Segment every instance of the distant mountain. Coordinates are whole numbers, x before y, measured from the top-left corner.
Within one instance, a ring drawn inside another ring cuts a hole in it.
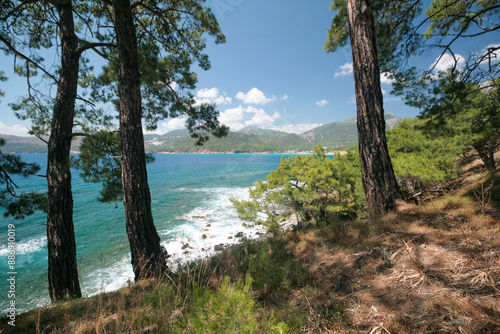
[[[183,139],[190,138],[189,131],[186,129],[181,129],[177,130],[174,130],[165,134],[161,135],[148,134],[144,136],[145,144],[147,151],[155,151],[154,148],[160,146],[165,147],[169,147],[175,144]]]
[[[171,145],[157,145],[153,146],[149,145],[146,147],[146,151],[162,152],[201,153],[215,152],[228,153],[245,153],[268,152],[297,152],[311,149],[312,147],[310,143],[304,140],[297,135],[285,133],[281,134],[271,133],[264,130],[266,134],[261,135],[238,132],[230,132],[226,138],[219,138],[211,137],[209,141],[200,146],[195,146],[195,140],[189,137],[183,138]],[[257,128],[252,130],[257,132],[262,129]]]
[[[316,144],[320,141],[323,146],[330,148],[340,148],[353,145],[358,142],[357,127],[357,120],[355,116],[342,122],[329,123],[300,134],[300,137],[312,143]],[[391,113],[385,113],[386,127],[388,129],[393,129],[398,123],[402,119]]]
[[[43,140],[48,141],[48,136],[43,136],[42,139],[38,138],[34,136],[26,137],[20,136],[4,135],[0,134],[1,138],[5,139],[6,142],[4,146],[0,148],[3,153],[14,153],[18,154],[29,153],[47,153],[48,149],[47,144]],[[81,141],[81,137],[72,141],[71,150],[74,152],[78,151]]]
[[[226,138],[217,138],[211,137],[209,141],[202,146],[195,146],[195,140],[190,137],[189,131],[185,129],[172,131],[162,135],[148,134],[144,136],[146,152],[182,152],[186,153],[219,152],[250,153],[265,152],[286,153],[312,151],[314,146],[319,142],[329,149],[355,148],[358,140],[356,118],[354,117],[345,121],[326,124],[298,135],[278,131],[263,129],[253,125],[245,127],[236,132],[230,132]],[[6,144],[1,150],[6,153],[47,153],[47,147],[45,143],[36,137],[21,137],[5,135],[0,136],[6,139]],[[393,129],[401,119],[390,113],[385,114],[387,129]],[[72,146],[72,151],[78,151],[80,140],[75,140]]]
[[[17,154],[26,153],[46,153],[48,149],[47,148],[47,144],[38,138],[34,136],[28,137],[23,137],[8,135],[0,135],[1,138],[5,139],[6,143],[1,149],[3,153],[19,153]],[[49,138],[43,138],[47,140]]]
[[[237,132],[247,134],[255,135],[276,136],[285,136],[289,135],[288,133],[279,131],[264,129],[262,129],[254,125],[249,125],[237,131]]]

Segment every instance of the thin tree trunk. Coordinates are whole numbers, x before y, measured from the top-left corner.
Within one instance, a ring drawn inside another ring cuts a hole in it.
[[[478,153],[479,156],[489,171],[492,171],[496,169],[496,165],[494,157],[495,150],[495,146],[491,145],[489,142],[485,141],[480,141],[476,143],[475,143],[474,147]]]
[[[50,296],[53,301],[81,296],[81,292],[78,277],[75,236],[73,222],[73,202],[71,186],[71,176],[69,163],[75,104],[77,93],[79,58],[75,51],[79,45],[74,30],[74,25],[71,1],[59,1],[55,5],[59,13],[59,24],[61,43],[61,67],[57,93],[53,113],[51,134],[49,139],[47,176],[48,184],[47,231],[48,253],[48,269],[49,291]]]
[[[129,0],[112,0],[115,16],[115,24],[118,46],[118,68],[120,105],[120,133],[122,149],[122,172],[123,194],[127,232],[131,249],[132,263],[136,281],[152,275],[160,275],[166,268],[165,250],[160,246],[160,239],[154,225],[151,208],[151,201],[148,183],[142,125],[142,114],[140,84],[140,76],[137,51],[137,40]]]
[[[377,55],[374,20],[370,0],[347,0],[350,36],[352,51],[354,79],[355,83],[357,110],[357,122],[362,173],[362,179],[368,203],[372,214],[379,215],[393,209],[396,201],[402,198],[389,155],[386,141],[382,91],[380,84],[380,72]]]

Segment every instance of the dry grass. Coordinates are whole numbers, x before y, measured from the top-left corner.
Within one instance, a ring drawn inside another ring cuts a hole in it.
[[[460,188],[421,206],[407,205],[397,213],[389,215],[380,221],[352,223],[340,237],[336,228],[330,227],[305,233],[297,245],[302,245],[304,240],[319,238],[326,244],[333,243],[337,248],[333,253],[324,248],[308,249],[298,246],[295,254],[307,263],[324,293],[329,293],[331,298],[345,303],[349,321],[328,329],[333,333],[353,332],[374,333],[500,333],[500,233],[498,215],[498,207],[493,200],[488,203],[480,203],[484,197],[470,195],[475,190],[484,191],[483,184],[494,185],[487,190],[498,189],[498,171],[497,174],[465,175]],[[364,224],[370,224],[368,232]]]

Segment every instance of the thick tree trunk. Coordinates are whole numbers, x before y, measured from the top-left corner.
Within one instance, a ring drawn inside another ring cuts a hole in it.
[[[150,193],[148,184],[142,125],[142,117],[140,85],[140,75],[137,56],[137,40],[130,5],[130,0],[112,0],[115,13],[115,24],[118,46],[118,66],[120,106],[120,133],[122,149],[122,172],[123,194],[127,232],[131,249],[132,263],[136,281],[152,275],[160,275],[166,268],[165,250],[160,246],[160,240],[153,222]]]
[[[402,198],[389,155],[386,141],[382,91],[380,84],[380,72],[377,55],[374,20],[370,0],[347,0],[351,46],[352,47],[353,67],[356,94],[357,112],[357,122],[362,173],[362,179],[371,213],[377,215],[383,214],[394,208],[396,201]]]
[[[61,43],[61,67],[57,93],[53,113],[51,134],[49,139],[47,176],[48,184],[47,236],[48,248],[48,275],[50,296],[53,301],[81,296],[78,276],[75,239],[73,221],[73,202],[71,186],[71,176],[69,163],[74,114],[78,80],[79,57],[75,52],[78,46],[77,38],[74,32],[74,25],[71,1],[59,1],[56,6],[59,13],[59,24]]]

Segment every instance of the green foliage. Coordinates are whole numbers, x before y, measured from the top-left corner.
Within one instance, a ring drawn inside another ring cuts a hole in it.
[[[417,52],[415,46],[419,44],[421,36],[413,33],[413,20],[421,14],[421,1],[415,0],[406,1],[396,0],[387,1],[385,0],[372,0],[371,10],[375,18],[375,22],[377,45],[379,57],[379,61],[382,71],[386,72],[396,67],[397,62]],[[346,0],[333,0],[330,9],[336,12],[329,30],[324,49],[329,52],[334,52],[347,45],[349,37],[349,24]]]
[[[40,1],[1,0],[2,8],[0,26],[1,35],[0,48],[14,59],[13,66],[14,71],[18,76],[26,77],[27,87],[27,95],[10,105],[17,117],[24,120],[29,119],[32,124],[31,132],[40,135],[49,133],[52,119],[52,111],[55,97],[54,90],[50,86],[57,86],[61,69],[61,65],[57,56],[52,64],[44,58],[47,50],[56,50],[59,44],[60,22],[57,3]],[[81,43],[77,53],[81,59],[79,71],[81,75],[92,76],[93,67],[88,65],[88,61],[85,57],[85,52],[102,41],[94,37],[107,34],[101,30],[110,30],[109,26],[99,25],[95,20],[89,4],[81,1],[72,1],[75,20],[75,27],[74,31]],[[105,112],[104,108],[98,108],[94,105],[90,108],[86,100],[79,96],[75,107],[75,125],[79,132],[85,132],[96,126],[109,123],[112,119]],[[82,88],[86,86],[80,81]],[[93,33],[88,33],[91,28]]]
[[[479,86],[457,80],[455,75],[451,74],[441,80],[433,91],[440,99],[423,107],[422,116],[427,120],[426,125],[429,132],[437,129],[451,136],[458,136],[462,142],[464,152],[474,148],[489,169],[496,169],[493,156],[499,143],[500,137],[500,90],[498,86],[500,80],[488,81]]]
[[[307,278],[307,273],[304,267],[294,258],[288,242],[281,236],[275,236],[261,242],[257,241],[246,241],[239,247],[233,249],[232,255],[237,257],[237,272],[244,274],[250,274],[253,279],[252,283],[252,287],[257,290],[263,296],[267,296],[278,291],[283,289],[288,290],[302,286]]]
[[[489,169],[494,169],[493,155],[500,139],[500,98],[499,79],[486,81],[479,85],[462,80],[459,73],[451,71],[441,73],[438,77],[429,76],[421,81],[407,82],[412,88],[407,90],[405,96],[407,104],[421,108],[421,117],[426,120],[425,125],[426,132],[431,133],[437,132],[441,135],[460,141],[463,153],[475,148]],[[398,84],[396,89],[403,91],[404,84]]]
[[[278,222],[292,213],[299,215],[302,220],[314,222],[328,222],[336,218],[345,217],[354,218],[364,209],[364,194],[362,190],[359,156],[352,152],[342,156],[338,155],[331,159],[326,156],[324,149],[320,143],[315,149],[315,154],[306,156],[300,155],[282,159],[278,168],[270,173],[267,177],[267,182],[259,181],[254,188],[250,190],[250,201],[231,199],[241,218],[267,224],[274,229]],[[261,219],[261,213],[265,213],[265,220]]]
[[[209,288],[203,288],[194,286],[193,293],[193,303],[188,306],[186,313],[179,321],[178,325],[182,332],[197,333],[285,333],[288,329],[286,324],[281,322],[277,323],[273,316],[268,318],[261,315],[261,311],[254,300],[251,287],[252,283],[251,277],[247,275],[244,282],[231,283],[229,277],[225,277],[220,288],[214,292]]]
[[[190,90],[194,89],[198,80],[197,74],[191,68],[195,64],[205,71],[210,68],[208,56],[202,52],[206,46],[206,34],[212,37],[216,43],[223,43],[225,38],[214,15],[202,0],[190,1],[166,1],[158,0],[132,6],[133,16],[136,23],[138,46],[138,59],[141,76],[141,91],[144,122],[147,130],[155,130],[159,120],[187,116],[185,125],[198,145],[207,141],[210,133],[217,138],[227,135],[228,128],[220,124],[217,119],[219,113],[213,104],[198,104]],[[110,60],[100,76],[87,78],[91,99],[98,102],[112,102],[116,107],[118,102],[117,87],[117,66],[118,62],[116,50],[112,49],[105,53]],[[101,19],[110,21],[106,14],[106,4],[102,3]],[[108,36],[110,40],[114,37]]]
[[[123,197],[121,170],[121,144],[119,134],[115,132],[100,131],[92,135],[87,136],[83,139],[80,147],[80,155],[72,157],[72,164],[77,168],[82,170],[81,175],[85,182],[102,183],[103,188],[100,192],[100,196],[98,200],[104,202],[110,202],[121,201]],[[146,154],[146,163],[154,161],[154,157],[150,154]]]
[[[457,35],[463,34],[470,29],[480,28],[480,34],[495,30],[498,26],[499,15],[500,11],[497,0],[464,0],[460,1],[442,0],[434,0],[425,13],[428,16],[430,24],[424,34],[425,38],[431,38],[437,35],[443,37],[449,36],[454,39]]]
[[[420,108],[427,121],[429,129],[439,129],[439,132],[449,132],[452,137],[462,133],[465,149],[477,146],[479,154],[490,155],[482,157],[489,169],[493,169],[492,154],[498,139],[494,129],[498,129],[498,111],[492,111],[498,103],[498,80],[500,64],[491,60],[499,49],[498,45],[492,44],[481,51],[470,48],[468,58],[464,59],[455,48],[457,42],[467,39],[469,45],[473,46],[481,42],[484,35],[496,32],[500,27],[500,10],[497,0],[465,0],[461,1],[441,0],[434,0],[426,11],[426,21],[416,26],[427,29],[421,34],[426,40],[420,40],[422,50],[428,43],[429,48],[437,48],[441,54],[431,68],[418,69],[417,67],[407,68],[401,65],[399,73],[395,75],[396,80],[393,93],[403,96],[407,104]],[[438,73],[436,66],[446,59],[451,61],[449,68]],[[464,49],[459,52],[464,55]],[[407,61],[400,63],[407,65]],[[485,86],[491,86],[488,90]]]
[[[16,191],[17,186],[9,175],[16,174],[25,177],[36,174],[40,170],[40,166],[35,163],[29,163],[23,162],[19,156],[10,154],[4,154],[0,149],[0,185],[3,189],[0,189],[0,206],[6,208],[5,217],[12,216],[16,219],[23,219],[25,216],[33,214],[36,210],[46,210],[46,194],[42,194],[35,192],[17,194]],[[0,137],[0,147],[5,146],[5,140]]]
[[[0,82],[8,80],[7,79],[7,78],[2,70],[1,72],[0,70]],[[0,97],[3,97],[5,94],[5,92],[1,90],[0,91]]]
[[[435,132],[431,135],[423,130],[426,121],[419,119],[403,119],[395,129],[387,131],[387,137],[389,150],[396,175],[398,179],[404,195],[407,198],[412,196],[417,192],[421,191],[431,186],[447,181],[456,175],[456,159],[461,154],[463,149],[459,138],[448,136]]]

